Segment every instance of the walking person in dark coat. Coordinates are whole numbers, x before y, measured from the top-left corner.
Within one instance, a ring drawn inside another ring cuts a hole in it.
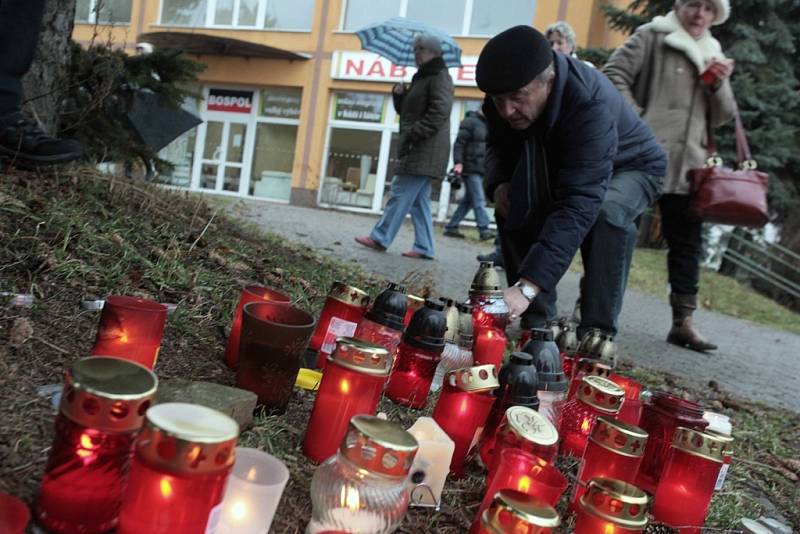
[[[492,239],[496,234],[489,229],[490,222],[485,207],[484,186],[483,181],[485,173],[485,145],[487,129],[485,117],[480,109],[474,112],[469,112],[461,123],[457,137],[453,147],[453,159],[454,163],[453,172],[461,177],[465,188],[465,192],[450,220],[445,227],[444,235],[459,238],[466,237],[457,229],[460,223],[469,211],[473,209],[481,240]]]
[[[390,196],[381,218],[367,237],[355,237],[356,241],[362,245],[384,252],[392,243],[402,224],[406,215],[410,213],[415,233],[414,247],[401,255],[413,258],[431,259],[435,256],[432,217],[430,207],[431,182],[434,177],[443,177],[446,173],[450,147],[450,116],[453,100],[453,83],[442,57],[441,43],[435,36],[420,34],[414,42],[415,59],[419,69],[412,79],[411,85],[398,84],[393,87],[394,106],[400,117],[398,161],[391,187]]]
[[[477,85],[488,95],[483,106],[489,126],[487,142],[487,192],[494,200],[509,287],[504,294],[512,318],[522,315],[522,327],[537,326],[556,316],[556,287],[577,251],[581,249],[586,279],[579,335],[593,327],[615,335],[637,231],[634,219],[660,196],[666,164],[665,155],[647,126],[605,76],[580,61],[552,51],[546,37],[529,26],[515,26],[489,40],[480,55],[476,70]]]

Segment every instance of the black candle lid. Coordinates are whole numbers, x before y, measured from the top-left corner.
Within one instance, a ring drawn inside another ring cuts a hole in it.
[[[403,337],[403,341],[411,345],[430,351],[441,351],[445,345],[444,336],[447,327],[445,315],[443,314],[444,307],[442,303],[431,300],[426,300],[425,305],[414,313],[407,328]]]
[[[544,341],[553,341],[554,339],[553,333],[552,329],[546,328],[533,328],[530,330],[531,334],[531,340]]]
[[[403,322],[407,307],[407,301],[404,287],[394,283],[390,283],[375,299],[371,308],[365,316],[366,319],[385,326],[392,329],[402,331],[404,326]]]

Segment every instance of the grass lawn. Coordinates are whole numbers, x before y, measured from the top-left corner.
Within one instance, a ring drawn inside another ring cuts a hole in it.
[[[222,361],[227,329],[242,285],[255,283],[272,286],[290,294],[300,307],[318,314],[330,284],[336,279],[351,283],[375,295],[385,281],[368,273],[236,223],[201,198],[79,170],[59,174],[7,173],[0,180],[0,290],[35,294],[34,308],[0,307],[0,468],[0,490],[34,502],[52,440],[54,412],[49,399],[36,393],[41,386],[60,383],[65,365],[90,352],[99,314],[81,309],[80,301],[115,294],[137,295],[179,305],[169,318],[155,371],[161,380],[179,378],[235,385],[235,376]],[[710,389],[694,390],[674,376],[638,368],[625,370],[653,388],[670,390],[732,417],[736,445],[734,462],[724,487],[712,503],[708,524],[717,528],[737,530],[740,517],[777,516],[800,529],[800,414],[750,403]],[[309,484],[315,468],[301,455],[300,446],[315,394],[298,390],[284,416],[258,414],[254,426],[241,432],[240,445],[258,446],[285,461],[292,474],[271,532],[303,533],[310,514]],[[483,472],[473,463],[463,479],[448,482],[441,511],[412,509],[398,532],[453,534],[466,532],[483,493]],[[407,428],[418,416],[432,412],[433,398],[423,411],[406,410],[383,398],[380,409]],[[651,284],[663,295],[663,267],[661,282],[654,274],[631,277]],[[638,253],[636,263],[659,263],[658,256]],[[713,309],[722,309],[720,297],[716,298]],[[576,466],[561,465],[572,474]]]

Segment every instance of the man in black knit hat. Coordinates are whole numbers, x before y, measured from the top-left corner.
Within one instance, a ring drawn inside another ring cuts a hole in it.
[[[476,70],[477,85],[487,94],[483,107],[489,126],[487,142],[487,195],[494,200],[509,287],[504,295],[512,317],[521,316],[523,328],[539,326],[556,316],[556,286],[580,248],[586,277],[581,309],[580,336],[593,327],[615,336],[637,231],[635,219],[660,196],[666,164],[666,157],[649,128],[602,73],[577,60],[552,50],[546,38],[530,26],[515,26],[491,38],[481,52]]]

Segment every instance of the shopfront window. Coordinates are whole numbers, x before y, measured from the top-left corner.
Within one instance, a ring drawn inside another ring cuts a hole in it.
[[[381,140],[381,132],[355,129],[331,128],[325,179],[323,183],[323,202],[343,206],[366,208],[372,207],[377,179],[378,158]]]
[[[131,19],[131,0],[77,0],[76,6],[75,17],[75,22],[82,22],[91,24],[98,23],[104,24],[129,23]]]
[[[196,128],[193,128],[173,141],[159,152],[158,157],[172,164],[172,169],[161,172],[159,176],[160,182],[165,184],[183,187],[190,187],[193,160],[196,138]]]
[[[162,0],[161,23],[199,27],[237,27],[263,29],[294,30],[307,31],[311,29],[314,4],[314,0]]]

